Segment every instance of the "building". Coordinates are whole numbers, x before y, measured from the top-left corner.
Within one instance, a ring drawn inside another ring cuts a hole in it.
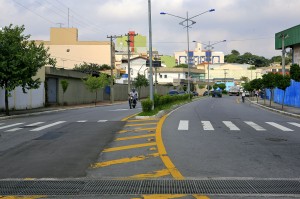
[[[282,50],[283,42],[284,44],[284,49],[287,48],[291,48],[292,50],[292,63],[300,65],[300,25],[298,25],[282,31],[281,31],[275,34],[275,49],[278,50]]]
[[[56,67],[60,68],[69,69],[74,69],[75,65],[79,65],[85,62],[88,63],[93,63],[101,65],[106,64],[111,66],[111,56],[110,41],[78,41],[78,28],[50,28],[50,41],[36,41],[37,44],[44,43],[45,47],[49,47],[49,52],[53,58],[56,58],[57,62]]]
[[[208,51],[203,48],[201,43],[196,43],[196,47],[195,47],[194,51],[190,51],[190,57],[193,57],[192,65],[196,65],[207,62],[206,57]],[[210,63],[215,64],[220,64],[224,63],[224,54],[223,52],[211,51],[211,58]],[[174,54],[176,61],[177,59],[177,64],[187,64],[187,51],[182,51],[178,52],[175,52]]]

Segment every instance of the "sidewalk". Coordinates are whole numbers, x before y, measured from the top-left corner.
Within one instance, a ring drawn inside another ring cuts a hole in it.
[[[270,102],[267,98],[264,103],[264,99],[259,98],[257,103],[257,101],[256,98],[252,97],[251,97],[249,98],[248,98],[251,103],[266,109],[277,112],[287,115],[293,116],[295,117],[299,117],[300,119],[300,108],[298,107],[293,107],[285,105],[284,106],[282,110],[282,104],[274,103],[272,100],[271,107],[269,106],[270,104]]]
[[[32,109],[20,110],[10,110],[9,113],[11,115],[7,116],[5,115],[5,111],[1,111],[0,114],[0,119],[4,119],[16,117],[20,116],[33,115],[37,115],[42,113],[51,112],[55,112],[67,110],[84,108],[93,107],[105,106],[109,106],[117,104],[127,103],[127,101],[116,101],[112,104],[111,105],[110,101],[103,101],[95,103],[82,104],[72,105],[58,106],[60,105],[53,105],[46,107],[36,108]]]

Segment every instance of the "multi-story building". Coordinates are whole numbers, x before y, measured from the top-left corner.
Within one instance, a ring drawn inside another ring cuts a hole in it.
[[[78,28],[50,28],[50,41],[36,41],[37,44],[44,43],[45,47],[49,47],[49,52],[53,58],[56,58],[57,62],[56,67],[60,68],[69,69],[73,69],[77,65],[84,63],[84,62],[89,63],[93,63],[101,65],[106,64],[111,66],[111,56],[110,41],[78,41]],[[114,49],[112,52],[115,53]]]
[[[196,65],[207,62],[206,56],[207,52],[208,51],[203,48],[201,43],[196,43],[196,47],[195,47],[194,51],[190,51],[190,57],[194,57],[192,58],[193,63],[191,64]],[[211,58],[210,63],[215,64],[220,64],[224,63],[224,54],[223,52],[211,51],[210,54],[211,54]],[[174,52],[176,61],[177,59],[177,64],[187,64],[188,62],[187,63],[188,52],[186,51],[180,51],[178,52]]]

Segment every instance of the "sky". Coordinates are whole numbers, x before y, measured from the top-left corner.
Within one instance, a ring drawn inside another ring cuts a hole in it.
[[[196,44],[191,41],[196,41],[206,44],[226,40],[213,46],[215,51],[223,51],[225,55],[230,54],[233,49],[238,51],[242,54],[247,52],[268,58],[275,56],[281,55],[281,50],[275,50],[275,33],[276,33],[300,24],[300,0],[294,0],[176,0],[151,0],[152,40],[153,49],[157,49],[160,55],[173,55],[175,51],[180,51],[187,50],[187,32],[185,28],[179,24],[183,20],[179,18],[168,15],[161,15],[160,12],[164,12],[184,18],[197,16],[191,20],[196,22],[189,30],[190,51],[194,49]],[[30,39],[37,40],[50,40],[50,27],[73,27],[78,28],[79,41],[110,41],[106,36],[115,35],[124,35],[130,31],[134,31],[139,34],[149,37],[148,8],[148,0],[34,0],[0,0],[0,27],[8,26],[9,24],[18,25],[25,25],[25,34],[31,34]],[[203,13],[211,9],[216,11]]]

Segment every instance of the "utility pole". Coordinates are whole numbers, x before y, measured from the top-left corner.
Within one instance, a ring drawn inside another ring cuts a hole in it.
[[[113,39],[119,38],[123,36],[122,35],[120,36],[113,35],[115,36],[110,35],[112,36],[107,36],[107,38],[110,38],[110,42],[111,58],[111,73],[110,90],[110,100],[112,105],[114,102],[114,89],[113,85],[114,87],[113,81],[114,83],[114,79],[113,75],[114,77],[113,71],[115,63],[115,52],[114,54],[115,48],[113,48]]]
[[[131,88],[131,82],[130,67],[130,42],[133,42],[130,40],[130,36],[134,36],[133,37],[139,34],[125,34],[126,37],[127,35],[127,40],[126,40],[128,48],[128,94],[129,94],[131,90],[130,86]]]
[[[226,86],[226,78],[227,72],[225,72],[229,69],[223,69],[224,71],[224,83]]]
[[[285,46],[284,41],[286,37],[287,39],[288,35],[283,33],[279,36],[282,38],[282,75],[285,76]]]

